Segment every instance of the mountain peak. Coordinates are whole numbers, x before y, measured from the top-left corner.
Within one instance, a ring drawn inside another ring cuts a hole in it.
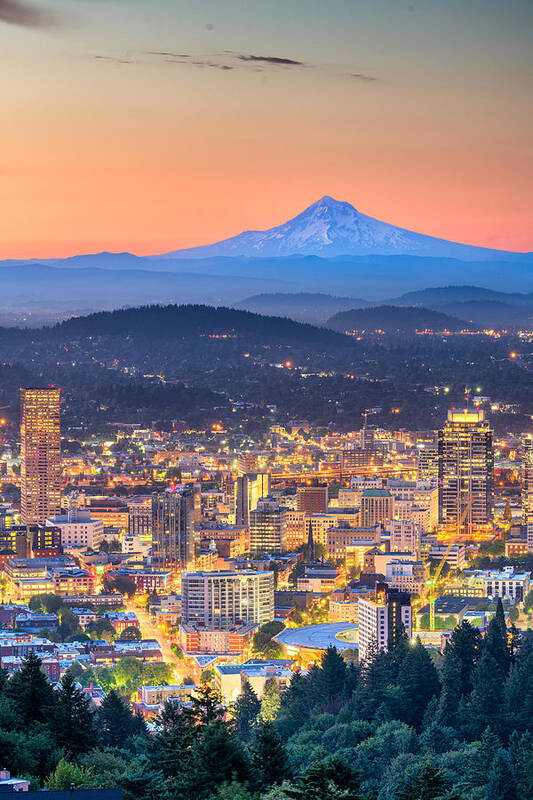
[[[317,201],[310,206],[303,212],[319,209],[326,209],[335,212],[343,212],[350,211],[358,213],[356,208],[348,202],[338,200],[329,195],[324,195]]]
[[[162,257],[177,258],[189,257],[200,258],[217,256],[230,257],[283,257],[296,255],[329,257],[344,256],[393,255],[427,257],[444,257],[468,260],[490,257],[494,251],[444,240],[414,232],[373,218],[360,212],[348,202],[338,200],[328,195],[324,195],[296,216],[284,223],[268,230],[250,230],[212,245],[171,252]]]

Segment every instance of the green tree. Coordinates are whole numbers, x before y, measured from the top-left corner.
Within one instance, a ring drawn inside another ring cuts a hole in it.
[[[403,701],[403,711],[402,718],[410,725],[420,728],[427,705],[432,698],[438,696],[440,689],[440,683],[437,671],[428,653],[421,643],[418,637],[416,644],[408,650],[400,667],[398,681]]]
[[[136,591],[136,584],[134,580],[128,576],[115,573],[112,579],[105,578],[104,583],[104,587],[107,592],[117,592],[130,597],[134,595]]]
[[[472,688],[473,672],[479,658],[481,647],[481,636],[479,630],[468,623],[463,621],[460,626],[458,626],[453,630],[449,641],[446,647],[446,652],[452,651],[458,659],[461,666],[459,690],[460,697],[467,695],[471,692]]]
[[[242,690],[235,702],[233,708],[237,733],[242,741],[248,741],[251,734],[252,728],[258,717],[261,708],[261,704],[255,692],[251,686],[248,680],[244,680]]]
[[[72,676],[67,673],[62,679],[59,689],[56,693],[56,711],[53,724],[57,742],[71,757],[90,750],[96,743],[96,734],[94,726],[94,715],[91,709],[91,702],[89,698],[81,689],[77,687]]]
[[[30,610],[39,612],[50,613],[58,613],[64,602],[60,596],[53,594],[39,594],[30,598],[28,605]]]
[[[114,627],[110,621],[106,618],[99,619],[89,624],[87,630],[91,637],[92,638],[98,640],[104,640],[110,643],[114,640],[116,632]]]
[[[261,626],[255,634],[253,638],[253,648],[256,653],[261,654],[266,658],[274,658],[279,657],[281,650],[280,645],[272,640],[272,637],[278,634],[284,627],[282,623],[278,621],[272,621]]]
[[[143,670],[143,662],[139,659],[133,656],[125,656],[118,661],[114,670],[115,679],[118,686],[123,688],[131,692],[135,690],[142,682]]]
[[[149,750],[153,760],[166,777],[177,779],[192,770],[192,749],[197,740],[200,727],[196,723],[194,716],[188,708],[182,709],[175,703],[166,702],[156,720],[156,731],[150,743]]]
[[[314,683],[318,698],[325,702],[341,696],[345,690],[348,674],[348,669],[346,663],[338,651],[335,647],[328,647],[323,656],[319,668],[314,675]]]
[[[362,795],[360,789],[360,775],[341,759],[334,757],[322,761],[316,762],[304,772],[295,784],[290,784],[283,788],[286,796],[292,800],[323,800],[327,798],[333,800],[362,800]]]
[[[507,674],[509,670],[511,662],[511,657],[509,649],[508,636],[502,602],[498,597],[495,616],[490,621],[485,639],[483,643],[483,650],[489,652],[504,673]]]
[[[514,771],[508,751],[502,748],[497,752],[491,767],[488,778],[485,791],[485,796],[486,800],[518,800],[518,795]]]
[[[231,727],[224,721],[220,719],[214,719],[209,723],[202,726],[199,738],[193,749],[193,768],[190,773],[191,785],[189,790],[191,796],[206,797],[216,788],[226,782],[236,780],[241,783],[245,783],[251,778],[251,764],[242,744],[235,735]]]
[[[457,714],[461,697],[461,679],[462,665],[459,656],[455,650],[451,648],[446,648],[440,676],[442,684],[437,715],[437,719],[440,724],[455,726],[457,723]]]
[[[111,690],[106,696],[98,711],[97,719],[102,742],[105,746],[120,747],[132,736],[144,732],[144,724],[132,714],[131,710],[124,700],[115,690]]]
[[[533,606],[533,590],[530,590],[525,596],[523,601],[524,605],[524,610],[528,613],[532,610]]]
[[[439,800],[443,798],[446,786],[442,771],[437,767],[433,759],[429,758],[425,758],[411,773],[407,775],[403,785],[396,794],[395,800]]]
[[[100,788],[113,788],[120,785],[121,780],[127,769],[127,762],[122,758],[109,752],[105,752],[97,749],[93,749],[86,753],[79,755],[76,763],[93,774],[96,784]]]
[[[55,711],[56,703],[55,695],[48,679],[41,667],[42,661],[31,651],[24,661],[22,667],[9,681],[5,689],[6,696],[14,701],[22,723],[27,726],[37,722],[45,723],[52,719]]]
[[[473,679],[473,690],[468,700],[466,716],[463,720],[463,728],[470,733],[471,738],[476,738],[487,726],[491,726],[495,732],[500,730],[502,725],[502,713],[503,697],[505,674],[488,649],[485,649],[475,669]]]
[[[210,683],[214,678],[214,672],[212,668],[203,669],[200,677],[200,681],[202,684],[205,683]]]
[[[123,630],[118,638],[119,641],[138,641],[142,639],[141,633],[138,627],[134,626],[128,626]]]
[[[79,624],[78,618],[68,606],[62,606],[59,611],[59,616],[60,622],[58,631],[61,641],[64,641],[68,638],[79,634],[83,635],[83,632]]]
[[[279,712],[281,704],[281,698],[279,686],[275,678],[268,678],[265,683],[263,697],[261,701],[260,718],[265,722],[267,722],[275,720]]]
[[[78,789],[96,788],[97,782],[91,770],[79,766],[62,758],[55,770],[46,781],[45,786],[50,791],[68,791],[73,788]]]
[[[264,789],[282,782],[290,777],[290,771],[288,761],[288,753],[273,723],[269,722],[261,722],[254,732],[254,739],[252,748],[253,760],[262,785]]]
[[[220,720],[224,717],[226,710],[221,694],[208,684],[203,684],[197,690],[191,700],[191,712],[197,724],[209,724],[214,721]]]

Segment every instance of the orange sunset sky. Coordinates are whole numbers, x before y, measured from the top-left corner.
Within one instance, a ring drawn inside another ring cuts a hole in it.
[[[512,250],[533,250],[531,115],[533,2],[519,0],[267,0],[0,0],[1,103],[0,108],[0,258],[50,257],[108,250],[148,254],[215,241],[249,228],[266,228],[280,223],[325,194],[353,203],[362,212],[410,229],[450,239]]]

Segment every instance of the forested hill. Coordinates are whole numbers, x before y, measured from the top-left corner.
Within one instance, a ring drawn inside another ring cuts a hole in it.
[[[326,325],[336,331],[342,332],[352,330],[375,330],[412,332],[416,330],[451,331],[472,329],[476,326],[466,321],[438,311],[416,307],[400,307],[384,305],[366,309],[356,309],[337,313],[329,319]]]
[[[332,331],[280,317],[271,317],[225,307],[212,307],[204,305],[152,305],[136,308],[115,310],[111,312],[100,312],[70,319],[58,324],[50,330],[66,338],[95,336],[124,335],[158,339],[205,336],[224,336],[260,337],[265,341],[289,343],[346,343],[345,339]],[[48,329],[41,329],[41,333]]]

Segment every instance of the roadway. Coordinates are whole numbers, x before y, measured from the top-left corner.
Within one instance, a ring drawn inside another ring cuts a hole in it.
[[[131,601],[127,600],[125,604],[127,611],[133,611],[138,617],[142,639],[154,639],[158,641],[160,645],[164,661],[172,665],[174,669],[177,682],[182,683],[182,676],[179,669],[183,667],[183,662],[175,654],[172,650],[169,637],[153,622],[151,616],[145,608],[137,606]]]

